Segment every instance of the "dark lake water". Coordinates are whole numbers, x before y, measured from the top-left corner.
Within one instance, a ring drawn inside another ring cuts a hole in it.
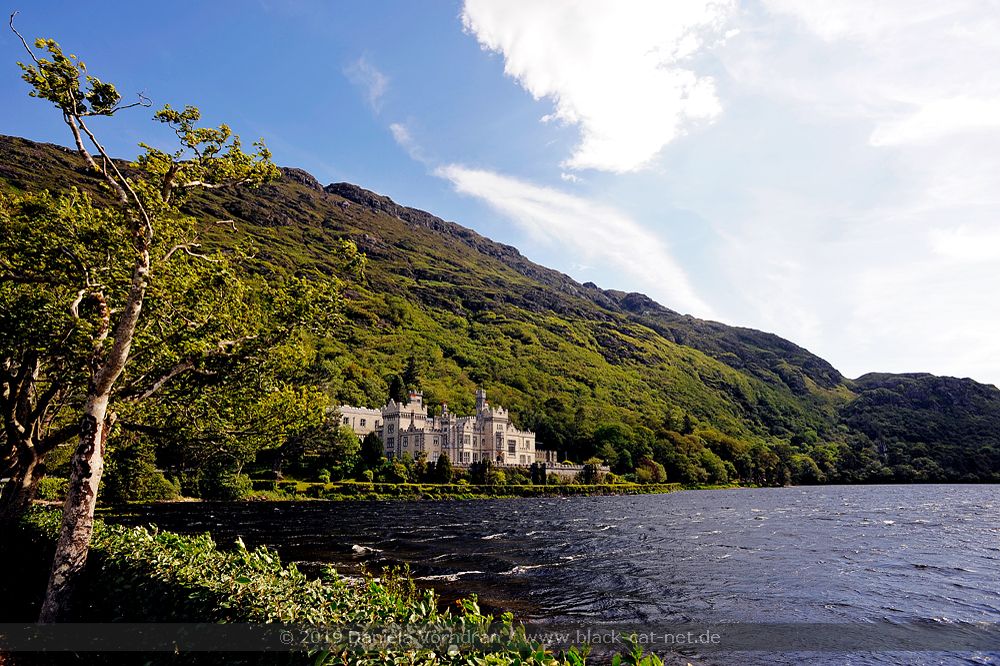
[[[188,533],[209,531],[223,547],[239,536],[249,545],[265,544],[277,549],[284,559],[312,564],[331,563],[344,573],[408,562],[415,576],[449,598],[476,592],[486,606],[514,611],[518,618],[536,624],[611,622],[636,626],[684,623],[795,623],[808,633],[817,624],[896,623],[934,626],[968,622],[1000,623],[1000,486],[927,485],[794,488],[680,492],[668,495],[456,502],[399,502],[176,504],[143,507],[112,519],[131,524],[155,523],[165,529]],[[982,651],[960,653],[874,652],[846,654],[742,654],[738,660],[721,653],[693,652],[667,663],[957,663],[1000,664],[1000,652]]]

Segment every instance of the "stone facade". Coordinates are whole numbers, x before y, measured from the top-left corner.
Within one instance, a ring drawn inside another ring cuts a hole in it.
[[[440,416],[429,417],[421,392],[411,391],[407,404],[398,403],[391,399],[380,411],[344,405],[340,409],[343,424],[351,427],[361,437],[370,432],[377,432],[384,443],[386,456],[392,458],[408,453],[416,459],[422,452],[430,463],[436,461],[441,453],[446,453],[454,465],[464,466],[487,459],[498,465],[513,466],[529,466],[536,462],[535,436],[533,432],[520,430],[514,426],[507,411],[499,406],[493,407],[487,402],[485,390],[479,389],[476,394],[476,413],[471,416],[457,416],[449,412],[446,404],[442,406]],[[372,426],[373,417],[379,420]]]
[[[379,428],[381,427],[382,415],[381,411],[372,409],[343,405],[339,409],[342,424],[353,429],[360,439],[371,432],[379,432]]]

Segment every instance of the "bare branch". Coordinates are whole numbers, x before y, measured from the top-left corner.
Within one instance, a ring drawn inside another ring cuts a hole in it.
[[[144,392],[135,398],[135,400],[143,400],[155,394],[168,382],[175,377],[194,368],[194,360],[188,359],[171,368],[170,370],[159,378]]]
[[[185,244],[180,244],[176,245],[169,250],[163,258],[162,262],[166,262],[178,251],[182,251],[190,256],[212,263],[218,263],[218,261],[206,255],[192,251],[191,247],[201,247],[201,243],[189,243]]]
[[[130,104],[117,106],[107,111],[96,112],[86,112],[79,115],[85,116],[111,116],[120,111],[136,107],[143,107],[147,108],[152,106],[152,102],[143,92],[137,93],[139,100]]]
[[[73,423],[62,427],[55,431],[49,434],[37,443],[36,448],[39,455],[44,455],[58,446],[72,440],[79,435],[80,427],[78,423]]]
[[[251,182],[250,178],[236,180],[223,182],[224,183],[210,183],[198,180],[182,184],[178,186],[182,189],[187,189],[197,187],[208,189],[217,189],[245,184]]]
[[[98,166],[90,153],[86,148],[82,139],[79,129],[73,116],[64,112],[63,117],[65,122],[71,129],[78,152],[82,155],[90,168],[94,171],[102,175],[115,189],[121,199],[124,199],[124,193],[120,186],[109,178],[105,170]]]
[[[140,211],[145,222],[150,240],[152,235],[152,226],[145,208],[137,195],[104,148],[83,121],[80,114],[76,114],[75,119],[79,124],[80,129],[85,133],[104,160],[105,168],[102,173],[107,181],[111,183],[118,193],[123,204],[129,206],[129,195],[134,200],[136,208]],[[114,171],[117,178],[112,177],[107,170],[108,163]]]
[[[62,389],[61,383],[57,382],[52,382],[48,389],[37,398],[35,406],[30,415],[28,420],[33,423],[37,423],[41,421],[42,417],[52,402],[59,394]]]
[[[19,11],[15,11],[10,14],[9,21],[9,26],[14,33],[20,40],[25,49],[34,62],[40,67],[41,64],[23,37],[14,26],[14,20]]]
[[[71,314],[74,319],[79,319],[79,307],[84,297],[87,293],[87,289],[85,288],[78,291],[77,296],[71,304],[69,309]]]

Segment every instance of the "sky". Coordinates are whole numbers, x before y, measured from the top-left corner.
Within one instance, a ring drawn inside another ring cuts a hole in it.
[[[675,311],[780,334],[828,360],[850,378],[869,372],[930,372],[1000,384],[1000,4],[995,0],[617,0],[456,0],[341,2],[313,0],[178,0],[171,3],[36,0],[21,3],[16,25],[26,37],[50,36],[86,62],[92,75],[117,84],[128,100],[141,91],[157,105],[197,105],[208,124],[227,123],[246,140],[263,137],[279,164],[304,168],[324,183],[350,181],[517,247],[530,259],[605,288],[644,292]],[[29,97],[15,62],[27,56],[12,33],[0,36],[0,133],[68,145],[68,131],[53,108]],[[139,141],[169,145],[146,109],[132,109],[98,126],[111,153],[131,158]]]

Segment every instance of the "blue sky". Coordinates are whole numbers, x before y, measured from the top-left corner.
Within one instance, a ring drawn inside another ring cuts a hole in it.
[[[1000,16],[992,2],[903,0],[676,0],[546,0],[468,0],[452,2],[184,1],[171,3],[34,1],[23,6],[16,25],[28,37],[51,36],[127,95],[143,90],[156,104],[198,105],[208,123],[227,122],[246,139],[264,137],[279,163],[306,168],[322,182],[351,181],[516,246],[531,259],[603,287],[645,292],[676,311],[776,332],[823,356],[850,377],[869,371],[928,371],[1000,384],[1000,308],[1000,223]],[[12,34],[2,33],[0,132],[66,144],[66,129],[52,109],[28,97],[14,62],[25,57]],[[137,141],[161,138],[145,110],[132,110],[99,127],[111,152],[132,157]]]

